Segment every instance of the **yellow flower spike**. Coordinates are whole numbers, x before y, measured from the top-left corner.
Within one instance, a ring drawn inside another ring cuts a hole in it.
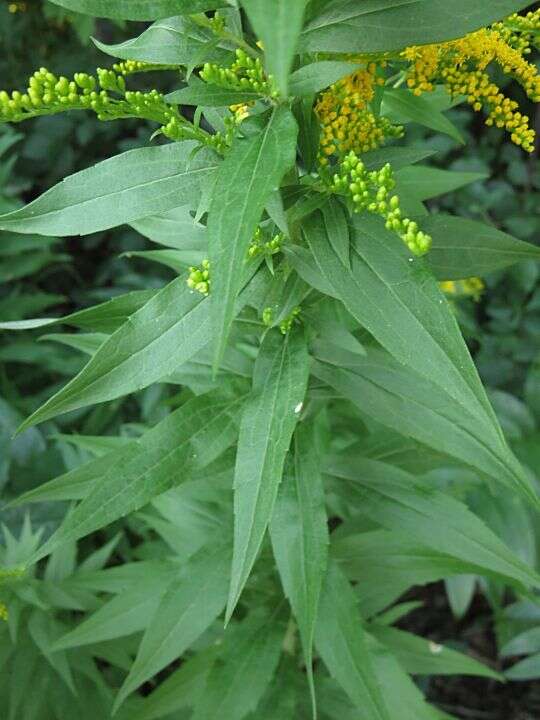
[[[9,617],[9,612],[7,607],[4,603],[0,603],[0,620],[7,621],[8,621]]]
[[[417,95],[433,90],[436,83],[442,81],[452,96],[464,95],[475,111],[486,110],[488,114],[486,125],[495,125],[510,132],[512,141],[530,153],[534,148],[535,133],[529,126],[529,121],[519,113],[517,103],[505,97],[485,71],[491,63],[497,63],[505,73],[515,78],[521,85],[530,99],[537,102],[540,98],[540,76],[536,67],[523,57],[528,44],[513,42],[514,34],[507,28],[514,22],[518,29],[522,26],[532,29],[523,32],[536,32],[540,23],[540,13],[536,11],[523,17],[516,15],[504,22],[477,31],[457,40],[439,44],[406,48],[400,55],[410,63],[406,78],[407,86]]]

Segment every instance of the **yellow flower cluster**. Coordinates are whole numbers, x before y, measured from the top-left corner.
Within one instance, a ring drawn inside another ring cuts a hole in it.
[[[315,107],[315,111],[321,124],[321,132],[319,152],[319,161],[325,166],[328,162],[328,156],[334,155],[343,156],[351,150],[362,152],[374,149],[382,145],[388,137],[398,137],[402,135],[403,129],[399,126],[393,126],[386,118],[376,117],[369,109],[369,103],[373,100],[376,84],[384,84],[384,79],[376,77],[376,64],[370,63],[366,68],[355,72],[334,84],[320,95]]]
[[[7,606],[3,603],[0,603],[0,620],[7,621],[9,618],[9,614]]]
[[[233,113],[236,124],[239,124],[249,116],[249,110],[253,103],[242,103],[229,106],[230,113]]]
[[[445,294],[458,297],[461,296],[465,296],[472,297],[475,301],[479,300],[481,295],[485,288],[483,281],[478,276],[456,281],[444,281],[439,284]]]
[[[453,96],[464,95],[477,112],[484,108],[488,114],[486,124],[504,128],[510,133],[513,142],[530,152],[534,149],[534,130],[529,127],[529,118],[519,112],[518,103],[506,97],[485,71],[492,62],[497,63],[505,73],[515,78],[521,85],[530,99],[534,101],[540,100],[540,76],[536,67],[523,58],[523,50],[512,46],[501,31],[494,26],[490,29],[481,29],[462,38],[446,43],[406,48],[401,56],[411,64],[407,73],[407,83],[416,95],[433,90],[436,82],[442,82]]]

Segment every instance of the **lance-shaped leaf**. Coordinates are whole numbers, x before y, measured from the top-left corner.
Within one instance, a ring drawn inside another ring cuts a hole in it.
[[[208,675],[217,655],[218,646],[214,645],[208,649],[202,650],[182,662],[181,666],[171,674],[147,697],[132,710],[130,709],[130,720],[158,720],[182,709],[192,707],[205,686]]]
[[[226,0],[115,0],[111,2],[107,0],[51,0],[55,4],[77,13],[99,17],[115,19],[141,21],[163,18],[175,15],[190,14],[216,9],[227,5]]]
[[[501,269],[522,261],[540,259],[540,248],[517,239],[489,225],[463,218],[437,214],[422,219],[422,228],[433,237],[432,247],[427,257],[427,262],[437,278],[441,280],[456,280],[476,276],[483,276],[490,272]]]
[[[325,580],[321,597],[315,635],[315,642],[318,652],[330,673],[346,692],[365,720],[391,720],[373,664],[366,640],[366,635],[358,612],[357,601],[351,586],[335,562],[330,562]]]
[[[78,375],[25,421],[23,427],[30,426],[62,413],[91,404],[107,401],[141,389],[171,373],[183,363],[192,358],[210,339],[210,326],[207,300],[187,287],[185,277],[180,277],[161,290],[114,333],[105,342]]]
[[[146,568],[145,582],[140,582],[135,585],[124,590],[101,606],[96,612],[89,616],[78,626],[58,640],[55,644],[54,649],[67,649],[120,638],[144,630],[148,625],[153,614],[159,605],[161,598],[169,585],[173,582],[179,571],[178,566],[171,565],[165,572],[160,567],[159,572],[152,573],[150,568]]]
[[[393,627],[383,626],[375,623],[370,625],[369,632],[374,637],[383,645],[392,651],[398,661],[407,672],[413,675],[467,675],[492,678],[501,681],[503,680],[502,676],[488,666],[471,657],[456,651],[447,646],[439,645],[427,639]]]
[[[200,27],[190,19],[176,13],[176,17],[168,17],[155,23],[148,28],[139,36],[117,44],[107,44],[94,40],[97,47],[105,53],[117,58],[167,65],[187,65],[191,63],[194,57],[201,56],[201,62],[208,62],[227,63],[233,56],[232,52],[215,46],[215,36],[210,30]]]
[[[166,418],[140,438],[119,452],[130,454],[121,463],[115,464],[97,481],[83,501],[68,515],[58,530],[35,554],[32,561],[42,558],[63,543],[77,539],[112,522],[117,519],[144,506],[154,497],[189,479],[191,473],[204,468],[233,443],[236,436],[236,421],[243,395],[235,397],[230,391],[219,390],[204,396],[194,398]]]
[[[222,107],[254,101],[260,98],[260,94],[253,92],[245,91],[237,91],[210,84],[202,83],[199,82],[168,94],[165,98],[167,102],[172,104],[187,105],[199,105],[203,107]]]
[[[398,362],[414,371],[429,383],[438,387],[460,407],[465,414],[475,421],[484,443],[495,450],[503,460],[507,476],[537,505],[538,500],[519,464],[507,447],[501,430],[453,314],[435,280],[427,270],[422,259],[413,259],[396,236],[385,229],[379,218],[361,216],[351,228],[352,251],[350,271],[339,259],[330,244],[323,226],[314,215],[304,222],[303,228],[317,263],[336,295],[350,312]]]
[[[188,289],[185,278],[178,278],[160,291],[109,338],[76,377],[25,421],[21,428],[41,422],[45,419],[73,409],[113,399],[142,389],[159,380],[166,381],[170,374],[196,355],[211,339],[211,331],[208,299]],[[252,277],[256,262],[245,267],[244,282],[249,281],[237,301],[238,309],[255,300],[259,296],[264,296],[269,273],[259,272]]]
[[[201,191],[201,185],[215,171],[218,157],[211,151],[203,150],[194,155],[193,151],[196,145],[193,141],[131,150],[70,176],[24,207],[7,214],[0,216],[0,229],[24,233],[37,233],[60,236],[85,235],[134,221],[146,216],[168,211],[182,204],[197,204]]]
[[[473,4],[468,0],[455,0],[451,5],[445,0],[365,0],[360,3],[356,0],[345,0],[345,2],[332,3],[308,25],[303,36],[301,46],[304,51],[334,51],[368,53],[394,51],[413,45],[429,44],[457,38],[490,24],[530,5],[530,0],[492,0],[488,3]]]
[[[428,97],[414,95],[410,90],[402,89],[385,90],[382,106],[382,115],[389,115],[398,122],[412,121],[431,129],[448,135],[463,145],[464,141],[456,126],[439,110],[433,104]]]
[[[524,587],[540,587],[540,577],[522,561],[475,515],[464,504],[450,496],[439,491],[430,483],[393,466],[359,457],[333,456],[327,460],[324,471],[345,481],[344,488],[353,492],[358,499],[357,506],[359,512],[367,515],[388,529],[402,532],[438,552],[450,554],[466,562],[472,559],[485,573],[497,576],[512,584]]]
[[[514,488],[528,496],[531,491],[530,484],[507,445],[496,437],[488,442],[474,415],[454,400],[438,386],[397,362],[381,349],[370,348],[365,358],[317,343],[315,350],[317,356],[326,362],[314,364],[314,374],[359,407],[361,412],[407,437],[411,437],[432,448],[479,470],[483,473]]]
[[[302,28],[305,9],[308,0],[296,0],[292,2],[288,0],[242,0],[242,4],[257,35],[263,43],[265,58],[265,64],[267,72],[272,75],[281,94],[286,98],[288,91],[288,80],[297,44]]]
[[[299,627],[313,703],[314,695],[312,664],[312,644],[322,584],[326,571],[328,551],[328,532],[319,454],[317,450],[317,439],[312,426],[300,425],[296,430],[293,442],[293,456],[287,464],[270,526],[270,532],[274,554],[285,592],[290,601]]]
[[[245,138],[237,138],[218,171],[208,217],[209,251],[212,269],[211,315],[216,344],[214,369],[216,370],[223,355],[234,314],[234,304],[241,286],[242,271],[248,248],[269,196],[278,186],[284,174],[294,163],[297,129],[296,122],[288,109],[283,106],[274,111],[267,125],[260,132]]]
[[[255,709],[271,682],[279,660],[285,629],[281,621],[265,612],[251,615],[236,627],[231,627],[225,636],[220,655],[221,662],[216,663],[209,674],[206,686],[194,708],[193,720],[206,720],[210,718],[220,718],[220,720],[241,720],[251,711]]]
[[[242,415],[235,471],[234,487],[235,493],[234,503],[235,517],[234,547],[230,591],[226,619],[230,618],[255,561],[271,517],[292,435],[301,411],[309,375],[309,358],[303,332],[295,328],[284,337],[274,330],[267,334],[260,349],[254,369],[253,388]]]
[[[66,324],[97,332],[112,333],[133,314],[140,309],[156,294],[157,290],[142,290],[123,294],[101,304],[57,318],[35,318],[16,321],[0,322],[0,329],[9,330],[27,330],[57,324]]]
[[[226,605],[229,578],[227,568],[230,561],[230,545],[221,541],[212,549],[204,547],[186,563],[179,575],[168,588],[157,608],[145,632],[134,663],[116,699],[115,705],[116,709],[132,691],[183,654],[188,647],[203,633],[222,611]]]
[[[358,69],[358,65],[350,62],[340,61],[319,61],[304,66],[295,71],[290,78],[290,92],[291,96],[298,97],[305,96],[310,97]]]

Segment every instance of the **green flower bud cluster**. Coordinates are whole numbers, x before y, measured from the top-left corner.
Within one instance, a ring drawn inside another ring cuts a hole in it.
[[[262,314],[262,320],[263,324],[269,327],[273,324],[274,318],[274,310],[271,306],[267,306],[269,307],[264,308]]]
[[[165,70],[172,69],[178,69],[178,66],[172,65],[167,65],[143,62],[143,61],[128,60],[113,64],[112,68],[115,72],[123,76],[127,76],[139,73]]]
[[[385,219],[387,229],[394,231],[405,243],[411,252],[417,255],[423,255],[429,250],[432,240],[430,236],[419,229],[417,223],[402,217],[398,195],[390,194],[395,186],[395,182],[391,166],[387,163],[381,170],[369,172],[362,162],[352,150],[340,165],[339,170],[333,177],[332,191],[348,196],[352,203],[354,212],[362,212],[366,211],[379,215]]]
[[[280,323],[279,328],[282,334],[285,335],[290,331],[293,325],[300,314],[301,308],[298,306],[291,311],[291,313]]]
[[[105,121],[131,117],[136,117],[155,122],[162,126],[162,132],[172,140],[193,139],[220,150],[225,143],[221,135],[211,135],[203,130],[194,126],[181,116],[176,106],[170,105],[164,100],[164,96],[156,90],[145,92],[127,90],[124,77],[112,70],[97,68],[97,77],[77,72],[72,80],[56,76],[44,67],[33,74],[29,81],[29,85],[25,94],[15,91],[10,95],[4,91],[0,92],[0,121],[16,122],[42,115],[48,115],[70,110],[93,110],[99,119]]]
[[[257,227],[251,243],[248,250],[248,254],[249,258],[253,258],[263,254],[270,256],[276,254],[281,251],[281,249],[284,238],[283,234],[279,233],[270,240],[265,242],[263,232],[261,228]]]
[[[260,59],[250,57],[243,49],[236,49],[236,60],[230,68],[224,68],[215,64],[206,63],[200,73],[200,77],[206,82],[233,90],[252,91],[270,97],[277,97],[278,93],[271,75],[266,76]]]
[[[190,273],[187,280],[188,287],[206,296],[209,294],[211,281],[210,280],[210,263],[208,259],[204,259],[202,263],[201,267],[195,267],[193,266],[188,269]]]
[[[296,306],[291,312],[279,325],[280,332],[284,335],[290,331],[294,323],[300,314],[301,310],[300,306]],[[262,320],[263,324],[270,328],[273,325],[275,316],[275,311],[273,307],[269,306],[262,311]]]

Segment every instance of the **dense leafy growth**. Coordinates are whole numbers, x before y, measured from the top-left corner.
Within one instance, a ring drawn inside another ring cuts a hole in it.
[[[0,433],[0,486],[6,485],[5,543],[0,549],[0,668],[5,665],[11,683],[0,685],[0,708],[10,720],[84,718],[270,720],[360,718],[364,720],[444,720],[452,717],[427,699],[416,676],[469,675],[499,680],[540,677],[539,576],[536,566],[539,440],[534,431],[540,412],[538,367],[526,379],[532,412],[495,379],[487,391],[479,376],[497,375],[488,361],[495,339],[482,336],[475,366],[466,341],[475,336],[473,301],[511,265],[535,275],[520,285],[513,305],[521,308],[538,275],[539,247],[526,241],[519,215],[497,218],[503,230],[481,221],[488,165],[458,163],[468,130],[457,105],[485,113],[485,133],[506,133],[511,159],[534,151],[535,126],[505,83],[511,77],[528,106],[540,100],[540,76],[531,56],[540,44],[540,12],[517,0],[478,3],[431,0],[240,0],[52,0],[55,13],[88,37],[96,17],[113,19],[115,31],[95,46],[118,61],[109,68],[63,76],[39,67],[23,90],[0,91],[0,160],[22,139],[11,126],[27,120],[39,129],[63,122],[123,121],[135,137],[115,136],[93,167],[67,166],[43,182],[47,190],[22,205],[10,183],[12,159],[0,164],[0,277],[15,282],[70,260],[58,238],[91,254],[109,229],[124,226],[120,250],[145,271],[125,271],[126,258],[112,263],[85,298],[18,290],[0,297],[1,360],[37,366],[24,379],[31,391],[23,398],[1,376]],[[455,615],[464,614],[478,585],[496,611],[500,657],[526,656],[505,672],[461,650],[430,641],[394,625],[417,606],[402,597],[412,587],[442,580]],[[126,21],[148,21],[131,40],[119,37]],[[28,506],[47,517],[40,530],[29,520]],[[494,318],[505,312],[487,301],[486,312]],[[25,12],[25,3],[11,3],[9,15]],[[464,216],[449,214],[448,196]]]

